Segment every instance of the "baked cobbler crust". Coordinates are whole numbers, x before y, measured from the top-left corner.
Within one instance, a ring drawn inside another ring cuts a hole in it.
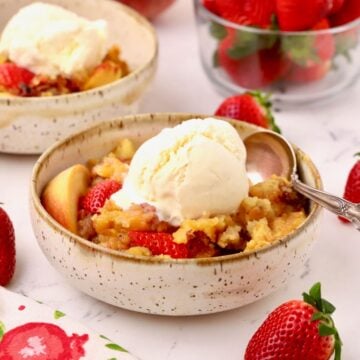
[[[133,205],[127,210],[120,209],[112,200],[107,200],[105,204],[97,214],[90,216],[79,211],[79,219],[78,223],[79,235],[110,249],[127,251],[133,254],[152,256],[151,251],[143,247],[131,247],[128,235],[129,231],[163,232],[172,234],[173,241],[179,244],[185,244],[197,240],[196,251],[192,252],[192,257],[202,257],[215,256],[238,252],[247,252],[259,249],[270,244],[294,231],[305,221],[307,204],[306,200],[292,188],[290,183],[284,178],[273,176],[270,179],[250,187],[249,196],[242,201],[236,213],[229,215],[221,215],[210,217],[205,215],[198,219],[187,219],[178,227],[174,227],[158,218],[155,208],[147,204]],[[126,139],[121,141],[118,147],[98,161],[94,160],[90,161],[88,166],[91,174],[93,184],[106,179],[113,179],[122,184],[126,176],[131,158],[135,152],[135,148],[130,140]]]

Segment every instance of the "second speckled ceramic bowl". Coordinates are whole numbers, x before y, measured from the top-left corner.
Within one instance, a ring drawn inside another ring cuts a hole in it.
[[[40,153],[54,142],[75,132],[83,130],[102,121],[137,111],[138,103],[144,92],[153,78],[156,68],[158,47],[155,32],[147,20],[131,9],[117,2],[110,0],[88,0],[84,1],[70,0],[47,0],[47,2],[59,5],[89,19],[106,19],[110,29],[110,44],[117,44],[121,49],[123,57],[128,63],[132,72],[127,76],[112,83],[92,90],[66,95],[42,98],[22,98],[6,96],[0,96],[0,152],[17,153]],[[32,0],[0,0],[0,33],[7,22],[20,8],[33,2]]]
[[[31,185],[31,216],[34,231],[39,244],[50,263],[76,287],[91,296],[116,306],[145,313],[171,315],[189,315],[213,313],[228,310],[248,304],[269,294],[285,284],[294,275],[299,273],[308,257],[315,238],[320,209],[312,203],[310,214],[303,225],[285,238],[268,247],[255,252],[244,254],[240,253],[231,255],[204,259],[164,259],[134,256],[123,252],[110,250],[90,242],[73,234],[58,224],[46,211],[40,201],[41,193],[48,181],[62,170],[76,163],[84,163],[90,158],[100,158],[112,149],[121,138],[131,138],[137,145],[156,134],[164,127],[171,127],[185,120],[196,117],[203,118],[207,116],[187,114],[147,114],[124,117],[115,121],[102,124],[58,143],[43,154],[34,167]],[[304,182],[321,189],[321,180],[318,172],[311,161],[301,150],[297,150],[300,173]],[[238,121],[230,121],[242,138],[260,128]]]

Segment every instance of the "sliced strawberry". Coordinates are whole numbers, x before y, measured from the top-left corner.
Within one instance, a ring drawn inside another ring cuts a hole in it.
[[[360,203],[360,160],[358,160],[354,165],[351,170],[348,176],[345,187],[344,196],[345,199],[350,201],[354,203]],[[341,220],[345,222],[349,222],[349,221],[341,217],[340,218]],[[360,156],[360,153],[356,155]]]
[[[81,201],[80,207],[89,213],[94,214],[98,212],[104,205],[106,200],[110,198],[110,196],[121,188],[121,185],[117,181],[113,180],[105,180],[90,188],[90,189]]]
[[[0,208],[0,286],[5,286],[9,283],[13,276],[15,269],[16,258],[15,257],[15,235],[13,226],[11,221],[4,209]]]
[[[130,247],[137,246],[146,247],[151,251],[152,255],[167,255],[173,258],[188,258],[189,256],[188,248],[186,244],[178,244],[173,241],[173,237],[171,234],[162,232],[149,232],[131,231],[128,233],[130,240]]]
[[[308,30],[310,29],[323,18],[327,15],[332,7],[332,0],[276,0],[276,6],[279,25],[280,30],[287,31],[297,31]]]
[[[215,115],[220,116],[229,117],[228,118],[240,120],[278,132],[280,132],[279,128],[276,124],[271,111],[271,104],[268,99],[268,97],[258,92],[248,92],[243,94],[230,97],[224,100],[224,101],[218,108],[215,113]]]
[[[270,314],[253,336],[248,344],[245,355],[244,360],[258,360],[271,359],[278,360],[282,359],[305,360],[329,360],[335,351],[335,359],[340,360],[341,356],[341,342],[340,337],[332,319],[331,314],[335,311],[335,307],[327,301],[321,298],[320,284],[316,283],[310,290],[309,294],[303,293],[304,300],[297,300],[289,301],[281,305],[273,311]]]
[[[346,0],[342,7],[341,7],[339,11],[329,18],[332,26],[333,27],[339,26],[350,22],[360,17],[360,1],[358,0]]]
[[[31,72],[24,68],[22,68],[12,63],[4,63],[0,65],[0,87],[4,88],[6,91],[18,93],[25,91],[21,87],[28,86],[33,78],[34,78],[35,74]]]
[[[69,337],[64,330],[57,325],[48,323],[33,322],[31,323],[26,323],[10,330],[4,334],[0,342],[0,359],[5,360],[21,360],[25,359],[30,360],[77,360],[84,359],[85,353],[85,346],[89,338],[88,334],[79,335],[74,333]]]
[[[288,61],[280,50],[275,38],[267,37],[258,39],[256,34],[252,35],[241,31],[228,30],[227,35],[219,44],[217,52],[217,57],[218,65],[222,67],[234,83],[246,89],[257,89],[265,87],[277,80],[287,71],[288,65]]]

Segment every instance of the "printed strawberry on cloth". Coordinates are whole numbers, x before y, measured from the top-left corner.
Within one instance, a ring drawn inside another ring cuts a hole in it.
[[[21,295],[10,292],[0,286],[0,360],[80,360],[84,359],[95,360],[133,360],[138,359],[128,353],[124,348],[110,340],[106,336],[94,333],[81,324],[69,319],[62,311],[55,310]]]

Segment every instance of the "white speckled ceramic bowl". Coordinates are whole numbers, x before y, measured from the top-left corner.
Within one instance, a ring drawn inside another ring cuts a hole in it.
[[[131,74],[108,85],[87,91],[66,95],[42,98],[25,98],[0,96],[0,152],[17,153],[40,153],[56,141],[75,132],[80,131],[105,120],[136,112],[139,100],[153,78],[156,69],[158,48],[156,35],[154,30],[147,20],[131,9],[117,2],[110,0],[46,0],[46,2],[60,5],[80,15],[90,19],[104,19],[108,21],[111,37],[109,45],[116,44],[121,48],[123,58],[129,63]],[[34,1],[31,0],[0,0],[0,34],[7,21],[22,7]]]
[[[305,223],[298,229],[273,245],[256,252],[246,254],[242,253],[206,259],[164,259],[133,256],[122,252],[109,250],[88,241],[73,234],[61,226],[46,212],[40,201],[40,195],[48,181],[62,170],[76,163],[84,163],[90,158],[99,158],[111,150],[121,138],[131,138],[137,145],[159,132],[162,128],[174,126],[182,121],[195,117],[203,118],[204,116],[190,114],[147,114],[124,117],[116,121],[104,123],[68,138],[47,150],[40,158],[34,168],[31,185],[31,215],[34,232],[42,250],[52,265],[76,287],[89,295],[116,306],[136,311],[154,314],[181,315],[208,314],[227,310],[248,304],[269,294],[285,284],[291,276],[302,271],[303,264],[308,258],[315,238],[320,209],[312,203],[310,213]],[[301,150],[297,150],[301,175],[305,182],[321,189],[321,180],[318,172],[311,161]],[[233,125],[242,137],[256,131],[257,127],[238,121],[231,121]]]

